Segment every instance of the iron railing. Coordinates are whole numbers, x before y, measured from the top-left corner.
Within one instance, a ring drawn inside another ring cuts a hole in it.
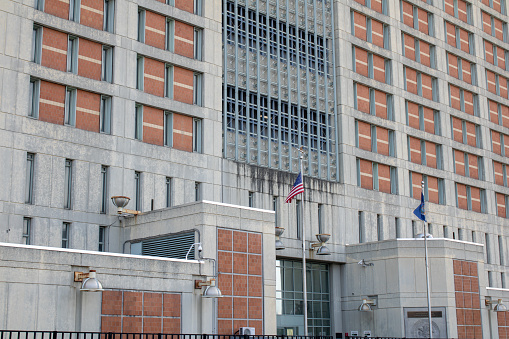
[[[54,331],[30,331],[8,330],[0,330],[0,339],[333,339],[333,336],[292,336],[270,335],[242,335],[238,334],[226,335],[204,334],[177,334],[155,333],[129,333],[107,332],[76,332]]]

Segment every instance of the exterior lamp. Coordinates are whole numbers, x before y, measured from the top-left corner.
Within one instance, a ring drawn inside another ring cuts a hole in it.
[[[216,279],[211,279],[208,281],[203,281],[199,280],[195,281],[195,289],[200,289],[204,286],[208,286],[207,287],[204,291],[202,296],[206,298],[213,298],[222,297],[222,294],[220,290],[216,285]]]
[[[493,309],[494,312],[500,312],[507,311],[507,307],[506,305],[502,303],[502,299],[498,299],[497,301],[493,301],[490,297],[487,297],[485,300],[485,306],[489,307],[491,310],[491,305],[495,305]]]
[[[310,244],[310,250],[315,250],[316,247],[317,249],[316,255],[331,255],[331,253],[327,246],[325,244],[330,238],[330,234],[316,234],[316,239],[317,237],[318,242],[314,242]]]
[[[74,281],[77,282],[82,282],[82,284],[80,288],[81,291],[92,292],[96,292],[103,291],[103,289],[102,285],[96,277],[96,270],[90,270],[89,273],[79,272],[74,272]]]
[[[362,301],[361,305],[359,306],[358,310],[362,312],[367,312],[372,311],[372,306],[376,306],[376,299],[371,299],[363,298]]]
[[[286,248],[280,239],[280,237],[283,233],[285,229],[281,227],[275,227],[275,234],[276,238],[275,243],[275,249],[278,250],[282,250]]]
[[[125,196],[112,196],[111,198],[112,202],[117,208],[117,213],[120,214],[125,213],[135,215],[141,214],[141,212],[140,211],[125,209],[123,208],[129,204],[130,198]]]

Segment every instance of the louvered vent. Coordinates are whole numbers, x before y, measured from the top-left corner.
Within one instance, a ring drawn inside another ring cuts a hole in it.
[[[185,259],[187,252],[195,241],[195,232],[187,232],[185,233],[181,233],[160,238],[151,239],[142,241],[142,255],[172,258],[181,259]],[[194,249],[189,255],[188,259],[194,259]]]

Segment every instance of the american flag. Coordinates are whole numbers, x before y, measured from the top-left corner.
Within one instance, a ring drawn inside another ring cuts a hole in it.
[[[295,196],[304,192],[304,188],[302,179],[302,175],[300,172],[288,196],[285,201],[285,203],[291,203],[292,200]]]

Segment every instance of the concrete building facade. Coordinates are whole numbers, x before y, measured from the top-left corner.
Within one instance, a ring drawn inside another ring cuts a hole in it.
[[[233,333],[243,326],[255,327],[257,333],[303,334],[302,231],[310,244],[318,233],[329,233],[331,256],[318,256],[314,250],[305,251],[308,258],[308,325],[310,334],[354,333],[402,337],[427,333],[419,313],[426,305],[422,240],[413,239],[425,230],[414,214],[424,180],[430,247],[432,303],[438,335],[456,338],[507,337],[506,312],[494,312],[485,303],[486,298],[507,300],[508,225],[509,191],[506,172],[509,129],[507,10],[505,1],[429,0],[425,1],[367,0],[68,0],[2,0],[0,8],[0,146],[0,234],[2,265],[1,293],[9,303],[3,308],[0,327],[7,329],[149,331]],[[35,291],[26,298],[59,298],[60,292],[69,295],[69,303],[52,319],[33,309],[28,323],[18,318],[26,310],[12,306],[26,284]],[[71,280],[72,270],[95,267],[106,291],[90,297]],[[190,281],[216,277],[225,297],[203,302]],[[305,193],[292,204],[283,203],[299,170],[299,148],[304,150],[303,169]],[[109,197],[116,195],[130,196],[129,208],[143,212],[138,217],[119,216]],[[155,302],[161,310],[138,314],[123,303],[130,299]],[[181,260],[194,242],[202,242],[206,256],[216,261]],[[283,227],[284,250],[274,251],[272,226]],[[371,314],[357,311],[363,297],[378,301]],[[119,269],[119,265],[143,267],[143,279]],[[165,302],[180,306],[180,312],[166,310]],[[95,319],[83,319],[88,310],[95,310]],[[215,317],[204,319],[200,314],[213,311]],[[357,265],[363,259],[375,266]]]

